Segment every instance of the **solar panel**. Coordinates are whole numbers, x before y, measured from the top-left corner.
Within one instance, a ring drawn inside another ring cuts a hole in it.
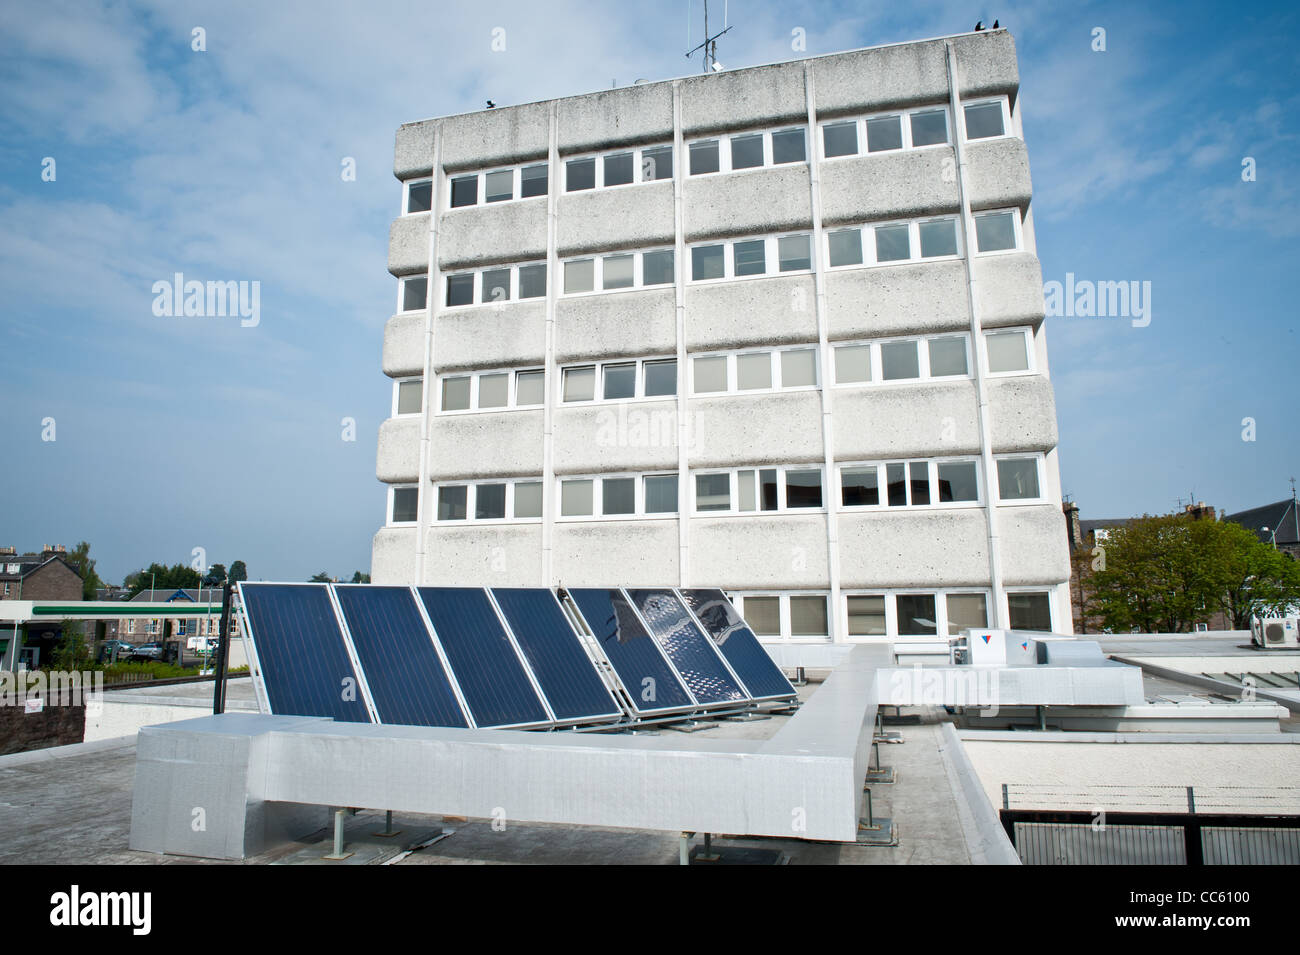
[[[749,697],[726,666],[710,638],[704,634],[675,594],[668,589],[632,589],[625,592],[649,626],[655,637],[691,692],[701,705],[748,702]]]
[[[716,589],[683,589],[678,591],[687,606],[708,633],[752,697],[757,700],[797,698],[796,691],[722,592]]]
[[[326,585],[253,583],[241,582],[239,587],[248,636],[253,644],[271,713],[279,715],[320,716],[346,722],[372,722]]]
[[[493,589],[491,593],[544,693],[557,720],[561,722],[618,718],[624,714],[599,674],[560,605],[553,591],[544,588],[512,589]]]
[[[358,585],[337,585],[334,589],[380,721],[386,724],[462,727],[469,725],[409,587]]]
[[[618,589],[577,588],[568,591],[600,648],[627,691],[631,704],[638,715],[694,708],[695,702],[681,682],[657,643],[641,622],[625,595]]]
[[[418,592],[477,726],[512,726],[545,725],[552,722],[527,673],[485,590],[481,588],[442,588],[422,587]]]

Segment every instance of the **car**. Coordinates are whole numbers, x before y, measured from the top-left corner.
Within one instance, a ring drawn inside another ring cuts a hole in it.
[[[135,648],[128,654],[128,658],[133,661],[159,661],[163,659],[164,655],[164,648],[162,643],[158,642],[152,642]]]
[[[114,659],[116,653],[116,659],[127,660],[135,650],[135,646],[124,641],[116,640],[107,640],[100,646],[100,662],[107,662]]]

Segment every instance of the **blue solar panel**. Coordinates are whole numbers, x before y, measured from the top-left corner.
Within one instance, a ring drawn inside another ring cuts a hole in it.
[[[680,601],[670,589],[634,589],[626,592],[647,623],[656,638],[692,693],[701,704],[734,703],[747,702],[749,698],[722,661],[711,639],[702,632]]]
[[[548,589],[493,589],[492,594],[525,656],[557,719],[563,721],[622,716],[622,712],[593,665],[553,592]]]
[[[621,591],[612,589],[583,589],[569,589],[569,594],[580,611],[600,647],[629,693],[632,704],[639,714],[692,707],[694,702]]]
[[[426,588],[419,588],[419,594],[449,661],[457,682],[478,726],[507,726],[550,723],[550,718],[536,693],[485,591],[480,588]]]
[[[716,589],[682,589],[680,593],[684,601],[707,631],[754,699],[792,699],[798,696],[795,690],[721,591]]]
[[[468,724],[410,589],[406,587],[347,585],[334,588],[380,720],[386,724],[464,727]]]
[[[346,722],[371,722],[355,673],[325,585],[240,583],[240,591],[249,633],[255,648],[272,714],[327,717]]]

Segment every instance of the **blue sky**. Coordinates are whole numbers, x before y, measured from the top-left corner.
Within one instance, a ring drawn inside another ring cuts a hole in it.
[[[48,3],[4,6],[0,18],[0,362],[5,398],[0,420],[0,542],[23,550],[86,539],[109,581],[152,561],[189,563],[197,546],[213,561],[246,560],[252,578],[291,579],[368,570],[371,537],[383,520],[385,494],[374,476],[377,427],[388,414],[392,386],[379,370],[383,327],[393,308],[396,284],[386,271],[387,232],[401,197],[391,173],[394,129],[404,121],[583,92],[698,71],[682,54],[699,41],[701,0],[653,6],[594,3]],[[805,30],[808,55],[967,31],[996,17],[1016,37],[1043,278],[1151,281],[1152,323],[1137,329],[1127,319],[1050,318],[1047,336],[1060,425],[1062,485],[1088,518],[1166,512],[1189,494],[1230,512],[1286,497],[1298,472],[1296,275],[1300,227],[1300,13],[1286,3],[1241,10],[1203,3],[910,4],[733,3],[718,58],[730,68],[793,58],[792,30]],[[190,278],[261,282],[261,322],[154,316],[152,284],[178,272]],[[1255,158],[1257,181],[1242,182],[1242,158]],[[342,441],[342,418],[356,419],[356,441]],[[191,50],[193,28],[206,30],[206,52]],[[339,176],[344,157],[356,159],[356,181]],[[1093,52],[1093,28],[1106,29],[1106,52]],[[493,28],[505,28],[506,50],[491,51]],[[1255,419],[1255,441],[1242,441],[1242,418]],[[42,181],[43,158],[54,157],[56,180]]]

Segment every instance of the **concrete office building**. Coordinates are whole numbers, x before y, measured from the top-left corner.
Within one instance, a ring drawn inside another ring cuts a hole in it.
[[[382,369],[394,382],[393,416],[380,427],[377,475],[388,487],[388,518],[373,540],[373,582],[442,585],[705,585],[726,587],[782,662],[816,664],[820,648],[880,637],[942,635],[972,625],[1072,631],[1068,563],[1056,453],[1057,437],[1013,38],[1005,31],[988,31],[672,80],[413,123],[397,131],[395,173],[402,184],[402,213],[391,226],[388,269],[397,279],[398,311],[386,325]]]

